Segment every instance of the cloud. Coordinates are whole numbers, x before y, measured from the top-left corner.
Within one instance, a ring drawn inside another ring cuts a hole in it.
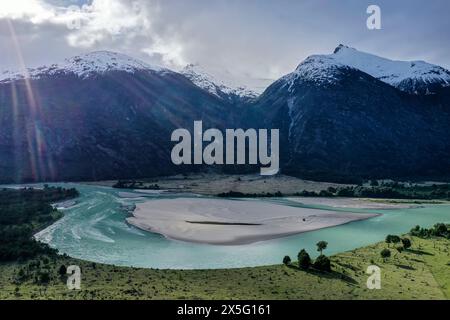
[[[53,49],[57,46],[62,46],[61,51],[79,52],[104,49],[116,50],[146,59],[158,64],[163,64],[169,67],[179,68],[187,64],[182,56],[182,45],[168,37],[162,37],[153,30],[153,23],[157,20],[158,4],[150,1],[104,0],[93,0],[90,4],[74,5],[69,2],[66,6],[56,5],[40,0],[15,0],[16,4],[3,7],[0,13],[0,20],[11,20],[16,30],[16,35],[26,56],[28,52],[40,52],[39,48],[44,47]],[[46,37],[51,28],[57,35],[57,39]],[[3,41],[9,41],[10,34],[5,34],[6,27],[2,30]],[[28,61],[35,60],[28,54]],[[33,46],[38,49],[32,51]],[[57,41],[64,38],[63,42]]]
[[[6,18],[15,19],[25,19],[33,23],[41,23],[54,17],[55,13],[51,6],[48,5],[42,1],[36,0],[16,0],[14,1],[2,2],[0,13],[0,19]]]
[[[400,3],[384,0],[377,1],[382,11],[382,31],[368,31],[366,27],[366,9],[370,1],[362,0],[351,0],[344,2],[327,2],[316,0],[182,0],[15,0],[4,2],[0,8],[0,45],[2,49],[0,68],[18,69],[17,50],[13,44],[11,33],[6,21],[11,21],[23,60],[30,67],[56,62],[74,55],[96,50],[109,50],[121,52],[157,65],[162,65],[176,70],[189,63],[199,64],[219,78],[224,75],[255,87],[263,87],[282,75],[291,71],[305,58],[311,54],[331,52],[338,44],[342,43],[377,54],[398,59],[422,59],[449,67],[450,45],[447,40],[450,23],[445,13],[450,9],[449,1],[437,0],[430,6],[424,6],[423,2],[416,0]]]

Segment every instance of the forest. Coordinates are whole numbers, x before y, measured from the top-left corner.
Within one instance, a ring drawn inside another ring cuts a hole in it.
[[[17,189],[5,188],[0,190],[0,262],[13,261],[23,261],[34,257],[41,254],[56,255],[56,251],[45,244],[39,243],[33,239],[33,235],[38,231],[43,229],[62,217],[62,213],[57,210],[52,204],[77,197],[79,194],[77,190],[73,188],[67,189],[59,187],[50,187],[46,185],[42,189],[32,188]]]

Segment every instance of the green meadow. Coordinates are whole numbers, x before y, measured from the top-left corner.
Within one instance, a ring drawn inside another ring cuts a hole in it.
[[[218,270],[166,270],[144,269],[97,264],[59,256],[51,258],[38,257],[30,263],[35,266],[39,260],[39,267],[29,268],[30,262],[4,264],[0,266],[0,299],[75,299],[79,300],[106,299],[342,299],[448,299],[450,295],[450,240],[443,238],[433,238],[425,239],[410,237],[412,244],[411,248],[400,253],[392,245],[384,242],[352,251],[339,254],[331,257],[333,272],[325,273],[311,270],[305,271],[298,269],[296,264],[249,268]],[[58,274],[62,265],[79,265],[82,270],[81,290],[75,291],[67,290],[66,277]],[[369,290],[366,285],[369,276],[366,272],[368,265],[378,265],[381,269],[381,289]],[[383,259],[379,253],[385,248],[389,248],[392,253],[391,257]],[[44,271],[50,276],[43,279],[39,275]]]

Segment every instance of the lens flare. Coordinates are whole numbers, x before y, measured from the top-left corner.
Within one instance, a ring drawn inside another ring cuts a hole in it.
[[[24,103],[17,94],[17,86],[23,85],[19,79],[16,84],[13,80],[11,86],[12,95],[13,99],[12,112],[13,119],[12,123],[14,135],[13,140],[14,149],[18,152],[22,147],[22,141],[19,140],[20,134],[20,130],[26,130],[26,143],[30,172],[31,176],[29,178],[25,170],[18,170],[18,175],[17,179],[29,179],[35,181],[53,179],[55,175],[53,163],[46,143],[45,132],[41,127],[41,122],[45,116],[42,112],[37,91],[33,89],[31,78],[21,51],[21,47],[12,22],[7,19],[7,23],[21,73],[24,77],[23,82],[26,94]],[[27,159],[20,159],[15,155],[16,165],[20,168]]]

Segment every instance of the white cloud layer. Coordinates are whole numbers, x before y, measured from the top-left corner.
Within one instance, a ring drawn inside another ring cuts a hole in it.
[[[414,0],[400,4],[385,0],[378,1],[382,10],[383,28],[379,31],[368,31],[366,27],[366,9],[369,2],[357,0],[324,3],[316,0],[84,0],[2,0],[0,8],[0,46],[2,55],[0,69],[19,69],[23,61],[29,67],[57,62],[67,57],[95,50],[109,50],[121,52],[146,61],[174,69],[178,69],[189,63],[199,64],[216,76],[222,74],[255,87],[263,87],[271,81],[292,70],[308,55],[318,53],[328,53],[341,42],[377,54],[398,59],[422,59],[449,67],[450,45],[447,40],[449,35],[450,23],[445,14],[450,8],[449,1],[437,0],[430,6],[424,6],[422,2]]]
[[[122,51],[146,58],[173,68],[179,68],[187,64],[182,56],[182,45],[169,37],[162,37],[153,30],[153,23],[158,12],[158,5],[150,1],[136,0],[93,0],[90,4],[76,5],[68,3],[64,6],[52,5],[43,0],[15,0],[0,8],[0,20],[12,21],[12,26],[19,25],[14,32],[23,46],[21,50],[26,50],[33,45],[37,47],[44,46],[53,48],[55,44],[54,39],[46,37],[46,32],[56,32],[59,39],[64,39],[63,43],[59,42],[68,50],[75,52],[105,49]],[[2,38],[9,37],[2,29]],[[30,61],[35,59],[26,59]]]

